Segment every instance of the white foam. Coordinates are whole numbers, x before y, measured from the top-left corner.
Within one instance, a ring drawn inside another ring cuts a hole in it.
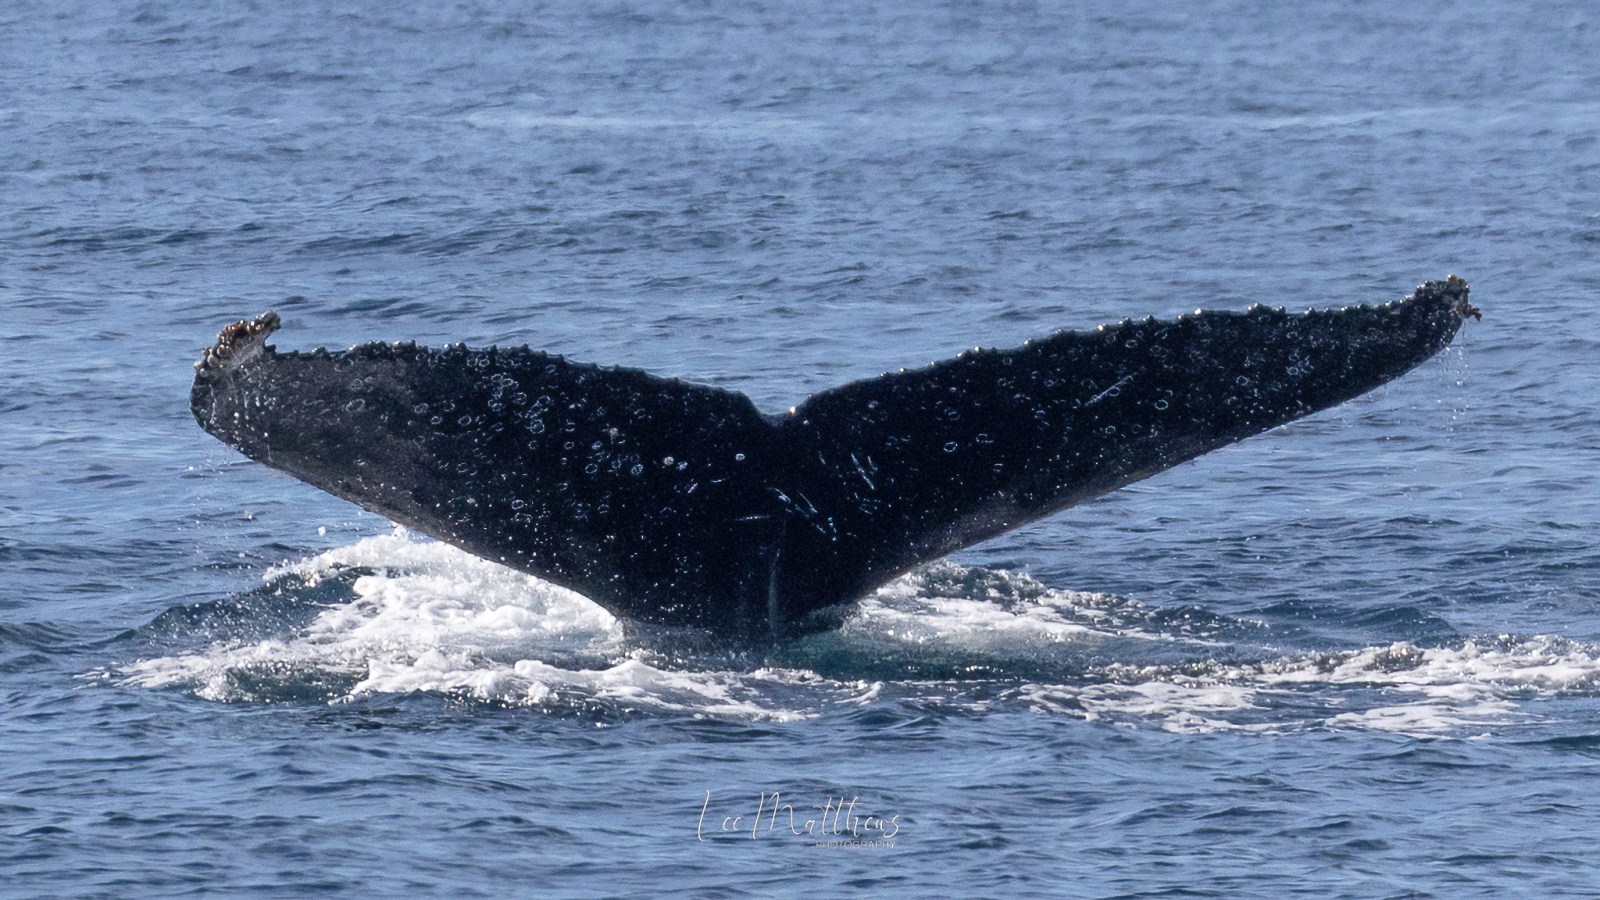
[[[268,571],[268,583],[297,579],[308,584],[358,568],[350,601],[329,606],[291,633],[265,640],[217,643],[196,651],[133,662],[114,674],[126,685],[183,687],[206,699],[228,702],[317,697],[336,704],[387,695],[432,694],[548,710],[654,710],[694,715],[786,721],[816,715],[831,707],[893,702],[909,696],[977,713],[1010,701],[1043,714],[1182,732],[1359,729],[1429,735],[1495,727],[1528,719],[1525,701],[1600,688],[1600,648],[1554,638],[1494,638],[1426,648],[1399,642],[1347,651],[1238,662],[1219,661],[1218,644],[1164,631],[1157,610],[1114,596],[1051,589],[1025,576],[942,563],[893,582],[865,600],[821,649],[865,660],[874,672],[901,666],[908,674],[887,691],[885,680],[826,677],[810,669],[805,646],[780,653],[784,668],[701,654],[665,660],[629,643],[618,620],[577,594],[399,529]]]
[[[858,611],[846,622],[845,635],[878,645],[888,642],[955,649],[1000,660],[1048,656],[1050,650],[1066,648],[1076,651],[1101,647],[1110,638],[1171,644],[1173,638],[1145,630],[1139,626],[1150,618],[1150,610],[1139,604],[1106,594],[1050,589],[1026,575],[968,568],[942,561],[890,583],[860,602]]]
[[[1494,646],[1467,640],[1457,647],[1421,648],[1404,641],[1347,652],[1236,665],[1211,664],[1188,668],[1111,666],[1105,669],[1113,684],[1027,685],[1019,694],[1039,711],[1126,722],[1143,720],[1173,731],[1249,730],[1274,731],[1311,727],[1376,729],[1416,735],[1436,735],[1521,721],[1531,717],[1517,702],[1529,697],[1593,691],[1600,683],[1600,648],[1540,635],[1527,639],[1499,638]],[[1325,714],[1287,720],[1271,714],[1281,707],[1325,706]],[[1334,711],[1337,707],[1357,702],[1373,704],[1364,709]]]
[[[577,594],[477,558],[442,543],[419,540],[399,528],[393,534],[370,538],[267,572],[268,582],[293,576],[311,583],[353,567],[377,570],[353,581],[353,601],[328,607],[292,636],[244,644],[217,644],[196,653],[142,660],[121,670],[126,683],[150,687],[185,685],[203,698],[221,701],[258,700],[262,673],[281,672],[304,683],[321,680],[350,685],[326,699],[341,703],[380,694],[437,693],[504,704],[540,706],[608,700],[715,715],[790,718],[790,711],[765,708],[741,694],[738,677],[725,672],[688,673],[657,668],[626,652],[619,623],[601,608]],[[612,658],[609,665],[564,667],[548,660],[574,656]]]

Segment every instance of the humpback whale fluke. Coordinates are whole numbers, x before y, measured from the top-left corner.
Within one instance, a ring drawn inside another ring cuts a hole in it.
[[[428,535],[578,591],[623,618],[757,637],[779,637],[821,626],[817,611],[853,599],[916,566],[1306,414],[1341,403],[1412,369],[1446,346],[1472,308],[1466,282],[1452,275],[1393,303],[1291,314],[1258,306],[1246,312],[1198,312],[1170,321],[1127,321],[1088,332],[1062,332],[1007,350],[974,350],[927,368],[858,381],[813,396],[784,416],[763,415],[743,394],[625,369],[583,364],[530,349],[369,343],[344,351],[278,352],[265,341],[281,324],[274,313],[227,327],[197,365],[190,406],[201,427],[248,456]]]

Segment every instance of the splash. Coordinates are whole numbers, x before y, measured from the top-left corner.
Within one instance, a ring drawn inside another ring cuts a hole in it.
[[[1458,646],[1424,648],[1405,641],[1350,651],[1230,665],[1210,660],[1186,666],[1107,666],[1102,683],[1057,685],[1029,684],[1018,690],[1018,697],[1038,711],[1125,724],[1150,724],[1174,732],[1246,731],[1277,732],[1310,728],[1379,730],[1414,735],[1459,734],[1532,719],[1519,701],[1593,692],[1600,687],[1600,648],[1552,637],[1467,639]]]
[[[939,707],[971,715],[1011,709],[1114,725],[1192,733],[1221,731],[1376,730],[1419,735],[1469,734],[1529,720],[1529,702],[1600,689],[1600,648],[1557,638],[1498,636],[1429,648],[1401,641],[1350,650],[1286,655],[1270,650],[1266,625],[1193,611],[1177,613],[1116,596],[1054,589],[1018,573],[941,563],[899,579],[862,601],[837,630],[772,650],[732,649],[661,636],[643,637],[577,594],[399,529],[266,572],[267,588],[306,596],[331,582],[349,585],[305,619],[248,640],[206,633],[204,645],[132,662],[111,674],[112,680],[138,687],[182,689],[212,701],[349,703],[395,695],[427,695],[474,703],[617,720],[658,714],[784,722],[884,703]]]
[[[353,570],[349,601],[330,605],[290,635],[252,642],[218,642],[193,652],[141,660],[120,672],[124,683],[146,687],[183,686],[201,698],[223,702],[321,701],[340,704],[386,694],[429,693],[489,704],[572,710],[637,708],[715,716],[788,719],[799,714],[754,701],[737,672],[674,670],[643,649],[626,646],[624,630],[614,617],[579,595],[397,529],[392,534],[371,538],[266,572],[267,584],[300,591]]]

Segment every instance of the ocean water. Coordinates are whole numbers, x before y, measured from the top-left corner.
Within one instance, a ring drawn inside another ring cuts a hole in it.
[[[1585,3],[816,3],[266,4],[17,0],[0,11],[0,891],[12,896],[655,896],[1340,896],[1591,895],[1600,890],[1600,323],[1600,17]],[[282,349],[387,340],[520,344],[725,386],[778,411],[831,384],[1102,321],[1262,303],[1300,308],[1386,301],[1451,272],[1467,277],[1483,313],[1440,358],[1379,391],[1006,535],[884,587],[835,631],[773,649],[718,649],[635,633],[581,597],[429,541],[241,457],[201,432],[186,411],[191,364],[228,321],[276,309]]]

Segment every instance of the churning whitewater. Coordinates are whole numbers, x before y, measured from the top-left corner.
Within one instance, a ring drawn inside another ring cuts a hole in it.
[[[263,590],[227,600],[243,614],[278,618],[278,634],[249,640],[214,639],[203,626],[161,637],[195,647],[126,664],[101,676],[143,687],[180,686],[207,700],[226,702],[345,702],[374,695],[415,693],[615,721],[643,712],[784,721],[810,717],[829,707],[892,698],[970,712],[1016,708],[1044,714],[1183,732],[1371,729],[1421,735],[1489,727],[1526,718],[1517,701],[1593,689],[1600,681],[1600,647],[1549,637],[1465,639],[1441,648],[1396,642],[1337,652],[1283,655],[1239,639],[1263,626],[1189,610],[1179,617],[1120,597],[1047,588],[1024,575],[945,562],[901,579],[870,595],[840,629],[773,652],[710,650],[689,645],[641,646],[629,641],[624,624],[577,594],[400,530],[268,571]],[[290,625],[288,613],[328,586],[305,622]],[[855,665],[867,671],[857,678],[838,671]]]

